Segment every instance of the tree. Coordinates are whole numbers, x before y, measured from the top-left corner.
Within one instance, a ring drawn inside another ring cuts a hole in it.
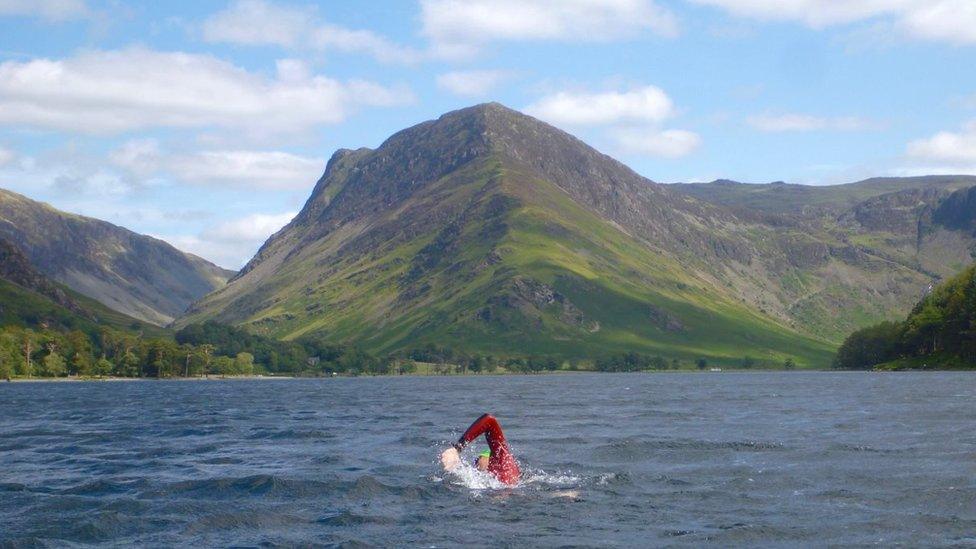
[[[208,375],[211,370],[212,357],[215,351],[215,345],[208,343],[203,343],[198,346],[199,351],[202,355],[202,371],[204,376]]]
[[[141,375],[141,362],[138,354],[134,347],[125,347],[118,363],[118,373],[123,376],[136,377]]]
[[[410,359],[406,359],[400,363],[398,368],[401,375],[406,374],[411,374],[417,371],[417,366],[416,362]]]
[[[14,374],[14,362],[13,355],[7,347],[0,340],[0,379],[10,380]]]
[[[708,361],[704,358],[698,358],[696,361],[696,365],[699,370],[705,370],[708,366]]]
[[[59,377],[65,374],[66,370],[66,364],[64,358],[56,352],[49,352],[44,358],[42,362],[42,375],[50,377]]]
[[[73,330],[67,334],[67,344],[70,351],[70,363],[72,372],[78,375],[87,376],[91,375],[94,363],[91,340],[87,334],[79,330]]]
[[[30,328],[23,331],[22,340],[22,346],[21,348],[23,359],[22,363],[23,367],[23,373],[26,377],[31,378],[33,373],[33,353],[36,348],[35,341],[36,335]]]
[[[750,356],[744,356],[739,366],[744,369],[750,369],[754,367],[756,363],[755,359]]]
[[[368,362],[369,372],[376,375],[388,375],[391,371],[391,363],[387,360],[372,360]]]
[[[935,353],[940,350],[939,342],[940,330],[945,322],[945,316],[943,311],[935,302],[927,302],[907,320],[907,336],[915,342],[920,354]]]
[[[794,360],[791,356],[785,360],[783,364],[783,368],[786,370],[791,370],[795,369],[796,365]]]
[[[898,358],[902,344],[904,329],[900,323],[890,322],[883,323],[856,331],[849,336],[839,348],[833,362],[833,367],[839,369],[850,369],[859,370],[870,369],[875,366]]]
[[[102,377],[109,376],[113,371],[114,367],[111,361],[109,361],[104,355],[95,363],[94,372],[96,376]]]
[[[214,370],[219,375],[225,376],[233,373],[235,364],[235,361],[229,357],[223,356],[217,356],[213,361]]]
[[[234,359],[234,372],[240,375],[249,375],[253,374],[254,364],[254,358],[252,354],[245,352],[239,352]]]

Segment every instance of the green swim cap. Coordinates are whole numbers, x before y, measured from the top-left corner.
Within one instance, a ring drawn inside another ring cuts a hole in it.
[[[491,454],[491,451],[489,450],[485,450],[479,454],[479,458],[482,457],[490,458]]]

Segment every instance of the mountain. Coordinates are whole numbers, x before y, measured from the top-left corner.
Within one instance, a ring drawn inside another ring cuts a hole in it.
[[[631,350],[687,359],[705,355],[719,362],[741,359],[745,355],[778,363],[790,355],[807,364],[825,364],[832,345],[800,332],[745,302],[716,275],[713,265],[747,253],[745,240],[734,235],[737,219],[725,209],[691,198],[644,178],[564,132],[495,103],[453,112],[395,134],[377,149],[339,150],[332,158],[307,203],[293,221],[268,240],[251,262],[227,285],[193,305],[177,326],[209,319],[246,326],[253,331],[288,339],[309,335],[340,342],[354,342],[376,352],[404,350],[432,343],[475,352],[590,357]]]
[[[976,368],[976,265],[972,265],[951,279],[935,288],[921,300],[903,321],[883,323],[860,330],[850,335],[840,348],[834,364],[836,368],[855,369],[881,368],[886,369],[917,368]]]
[[[659,185],[554,127],[495,103],[459,110],[399,132],[375,149],[341,150],[335,153],[300,215],[270,239],[231,283],[193,305],[178,326],[211,318],[281,338],[308,336],[359,344],[378,352],[396,351],[433,343],[479,352],[594,357],[623,350],[681,358],[707,357],[726,362],[748,355],[770,362],[792,356],[810,364],[825,364],[824,357],[854,329],[905,314],[926,288],[971,262],[976,238],[964,227],[968,194],[976,178],[948,177],[875,179],[844,186],[748,185],[726,181],[692,185]]]
[[[164,242],[102,221],[59,211],[47,205],[6,190],[0,190],[0,237],[17,245],[36,269],[47,277],[126,315],[159,325],[166,325],[185,310],[190,303],[224,284],[233,273],[192,255],[184,253]]]
[[[750,300],[777,317],[790,319],[802,330],[838,342],[853,330],[870,324],[903,316],[928,287],[955,274],[976,258],[976,209],[970,208],[976,195],[976,176],[929,176],[906,178],[876,178],[850,184],[820,187],[776,183],[757,185],[720,181],[704,184],[674,185],[673,189],[695,199],[724,207],[735,215],[741,229],[748,231],[757,256],[743,278],[729,272],[727,279],[748,295],[758,289]]]
[[[125,332],[137,332],[154,336],[162,334],[164,330],[112,310],[92,299],[77,293],[49,279],[36,270],[19,248],[4,239],[0,239],[0,327],[16,326],[37,329],[50,329],[55,331],[80,330],[93,334],[103,327],[108,327]]]

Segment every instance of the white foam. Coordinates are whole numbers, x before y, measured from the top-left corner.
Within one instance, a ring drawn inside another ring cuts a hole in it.
[[[493,490],[509,488],[511,487],[500,481],[492,474],[478,470],[473,464],[469,463],[463,459],[456,467],[445,475],[451,482],[468,488],[472,490]]]

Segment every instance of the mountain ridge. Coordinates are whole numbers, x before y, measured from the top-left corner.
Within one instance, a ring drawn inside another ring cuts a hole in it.
[[[46,276],[127,315],[159,325],[166,325],[182,312],[190,303],[223,284],[232,273],[201,258],[181,251],[161,240],[134,232],[104,221],[61,211],[11,191],[0,189],[0,237],[14,243],[29,259],[32,265]]]

